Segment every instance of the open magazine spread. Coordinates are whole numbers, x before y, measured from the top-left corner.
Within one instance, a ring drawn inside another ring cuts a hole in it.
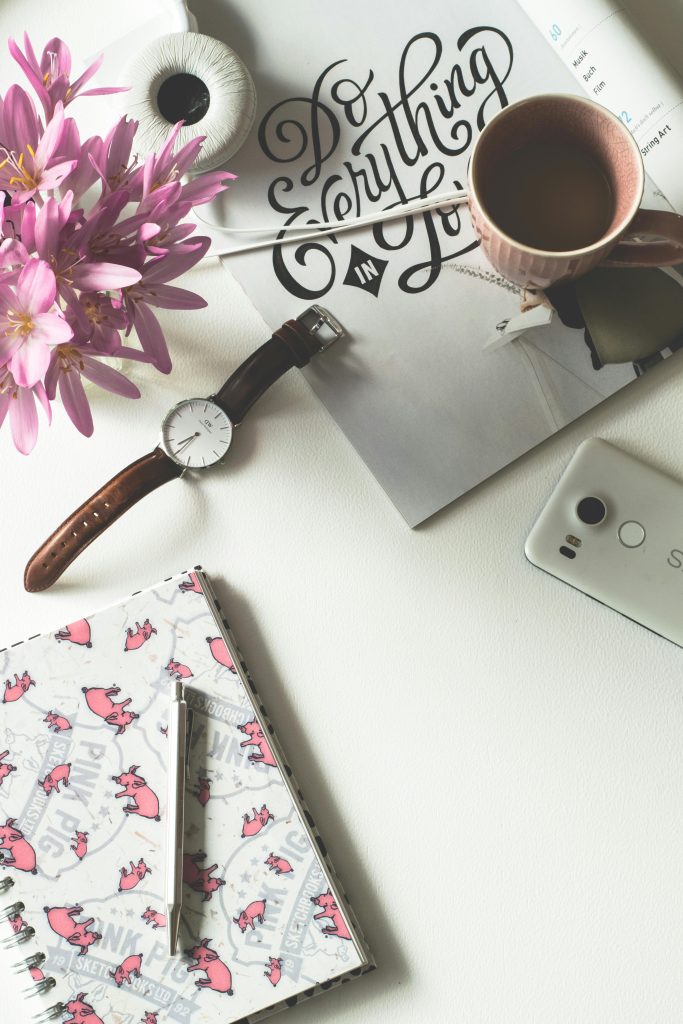
[[[309,241],[227,257],[226,263],[272,328],[318,301],[342,321],[350,337],[305,371],[310,383],[408,523],[416,525],[614,393],[677,348],[683,331],[683,292],[675,271],[597,271],[561,295],[556,312],[547,305],[525,312],[525,296],[486,264],[464,206],[427,212]],[[366,3],[356,0],[323,8],[314,0],[246,2],[231,2],[231,43],[251,67],[260,99],[256,127],[245,147],[229,165],[240,180],[211,216],[230,227],[306,225],[376,212],[409,200],[465,186],[473,141],[498,110],[516,100],[538,92],[580,92],[575,71],[565,67],[544,24],[547,42],[520,6],[507,0],[480,0]],[[615,4],[586,0],[580,7],[599,16],[617,9]],[[667,199],[649,183],[644,205],[668,208]]]

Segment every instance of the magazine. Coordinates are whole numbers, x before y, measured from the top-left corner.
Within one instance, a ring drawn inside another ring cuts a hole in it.
[[[272,328],[316,302],[327,308],[344,324],[349,336],[304,372],[312,386],[409,525],[413,527],[609,397],[676,350],[683,341],[683,290],[676,270],[594,271],[548,305],[527,311],[522,291],[496,274],[482,256],[465,207],[455,206],[303,242],[225,257],[225,263]],[[211,218],[232,228],[307,225],[374,212],[466,185],[469,154],[476,136],[498,110],[516,100],[538,92],[581,93],[622,106],[606,25],[642,57],[637,36],[620,5],[603,0],[546,4],[529,0],[481,0],[360,3],[321,6],[314,0],[262,1],[232,0],[230,42],[251,68],[259,96],[259,113],[251,137],[229,167],[240,179],[212,208]],[[628,69],[622,118],[637,135],[649,179],[643,206],[673,208],[661,185],[683,153],[683,91],[664,64],[656,76],[641,61]],[[682,186],[673,181],[675,205],[683,206]],[[662,143],[651,143],[655,131],[665,130]],[[640,92],[632,85],[637,77],[647,79]]]

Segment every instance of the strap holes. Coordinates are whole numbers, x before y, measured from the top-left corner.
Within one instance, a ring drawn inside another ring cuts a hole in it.
[[[73,537],[77,537],[78,535],[77,531],[72,531],[72,535]]]
[[[95,511],[92,513],[95,518],[99,518],[99,513]]]
[[[49,563],[45,562],[41,564],[44,569],[48,568],[48,564]]]
[[[61,547],[64,548],[67,546],[65,541],[62,541],[60,544]]]
[[[104,502],[104,506],[105,508],[109,508],[110,506],[108,502]]]
[[[58,557],[57,556],[57,552],[53,550],[51,553],[51,557],[54,558]]]
[[[83,522],[83,526],[86,527],[88,526],[88,522],[84,520]]]

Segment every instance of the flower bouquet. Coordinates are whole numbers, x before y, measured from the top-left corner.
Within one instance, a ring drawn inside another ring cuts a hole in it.
[[[5,196],[0,212],[0,425],[8,418],[15,447],[26,455],[34,448],[38,431],[37,402],[51,422],[51,402],[57,393],[76,428],[89,437],[94,425],[82,378],[127,398],[139,398],[139,388],[106,361],[112,357],[148,362],[165,374],[172,369],[166,340],[152,308],[196,309],[207,304],[199,295],[169,283],[194,265],[205,255],[211,240],[193,236],[195,224],[186,219],[192,207],[212,200],[235,176],[223,171],[205,173],[183,183],[182,179],[198,155],[204,137],[198,137],[175,151],[180,123],[171,128],[163,148],[139,161],[133,150],[138,123],[123,116],[106,135],[81,140],[76,122],[64,112],[77,97],[123,91],[117,88],[84,88],[101,65],[101,57],[72,82],[70,50],[60,38],[48,41],[39,61],[26,34],[23,51],[10,39],[9,52],[23,70],[42,107],[42,116],[28,92],[14,84],[0,100],[0,188]],[[123,344],[134,328],[140,345]]]

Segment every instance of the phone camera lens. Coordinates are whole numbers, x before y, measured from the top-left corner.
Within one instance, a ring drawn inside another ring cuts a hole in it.
[[[587,525],[598,525],[604,521],[607,513],[607,509],[605,503],[600,499],[594,496],[582,498],[578,503],[576,511],[580,521]]]

